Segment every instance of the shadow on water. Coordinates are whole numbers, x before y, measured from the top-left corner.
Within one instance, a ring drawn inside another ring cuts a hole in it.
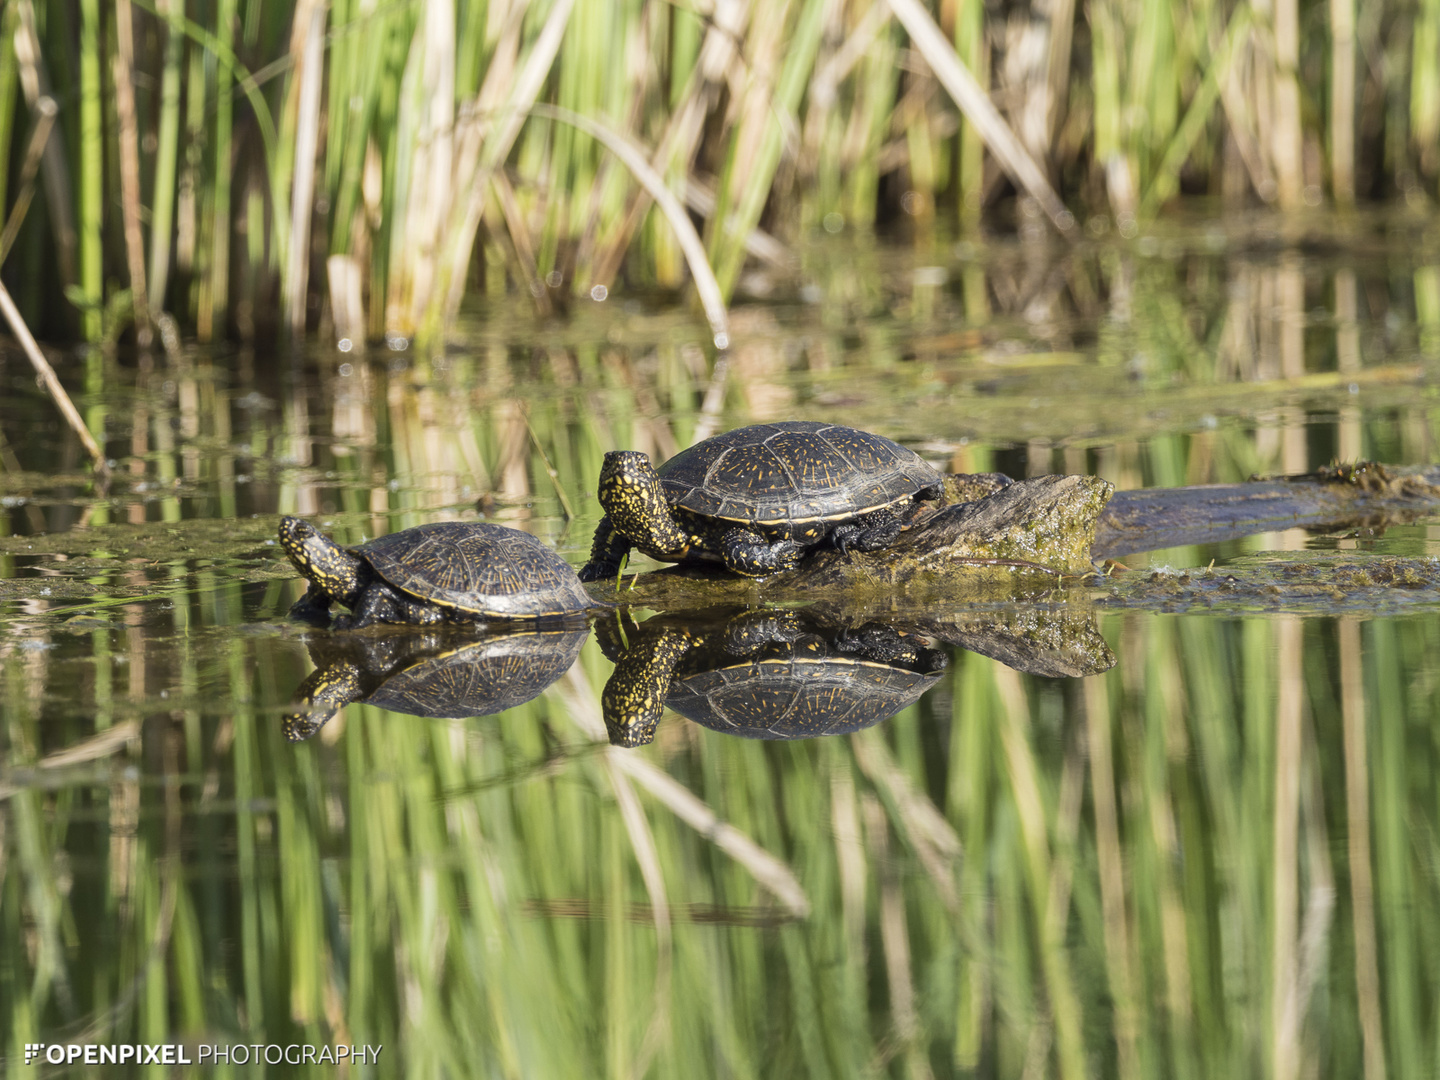
[[[735,314],[734,348],[718,376],[695,320],[604,303],[554,327],[491,311],[442,357],[313,353],[270,368],[248,353],[188,351],[178,359],[80,356],[57,365],[118,468],[108,492],[92,491],[76,451],[13,356],[0,358],[0,1019],[9,1066],[29,1043],[382,1044],[385,1070],[420,1075],[468,1072],[728,1075],[1309,1074],[1422,1073],[1440,1045],[1427,945],[1440,915],[1436,743],[1440,609],[1433,518],[1312,533],[1288,528],[1128,555],[1109,581],[1048,582],[1017,599],[793,606],[696,623],[652,608],[607,616],[587,635],[324,634],[282,618],[303,587],[273,541],[280,513],[304,515],[347,544],[435,520],[491,520],[530,531],[579,566],[599,516],[592,488],[603,451],[624,446],[664,460],[702,432],[797,415],[869,428],[910,445],[945,472],[1097,475],[1125,492],[1315,471],[1333,458],[1427,465],[1436,458],[1440,299],[1434,231],[1379,228],[1337,257],[1201,231],[1039,257],[1022,246],[808,258],[803,286]],[[811,739],[730,737],[705,725],[739,706],[846,733]],[[657,722],[647,746],[611,746],[616,704],[643,699]],[[771,680],[727,689],[742,670]]]

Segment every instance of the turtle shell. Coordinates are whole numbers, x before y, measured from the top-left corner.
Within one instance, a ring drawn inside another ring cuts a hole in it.
[[[880,662],[833,655],[810,657],[799,651],[790,657],[755,660],[696,672],[675,681],[666,697],[665,705],[694,722],[715,730],[747,738],[789,740],[855,732],[885,720],[917,700],[940,679],[942,672],[922,673]]]
[[[894,504],[941,480],[940,474],[914,452],[886,438],[853,428],[810,421],[791,421],[756,425],[731,431],[700,442],[665,462],[658,472],[667,500],[700,516],[762,526],[780,526],[816,521],[842,521]]]
[[[366,703],[386,710],[431,718],[462,718],[494,714],[522,705],[542,692],[571,668],[590,632],[588,628],[565,631],[515,633],[486,637],[457,649],[423,659],[390,676],[365,699]]]
[[[532,535],[503,526],[477,522],[442,522],[416,527],[375,539],[353,550],[355,554],[367,560],[381,579],[407,593],[446,609],[490,618],[536,618],[579,614],[595,606],[568,563]]]

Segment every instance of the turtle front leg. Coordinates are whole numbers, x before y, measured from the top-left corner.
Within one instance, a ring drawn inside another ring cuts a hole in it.
[[[902,522],[894,512],[886,507],[861,516],[850,522],[836,526],[831,535],[831,542],[844,554],[852,548],[861,551],[871,551],[883,549],[895,541],[902,530]]]
[[[434,605],[418,601],[377,580],[366,588],[352,614],[348,616],[340,616],[335,619],[335,628],[343,630],[359,629],[377,623],[426,625],[441,622],[444,616],[442,611]]]
[[[330,608],[334,600],[329,594],[318,586],[312,583],[302,598],[296,601],[288,611],[288,618],[306,622],[317,627],[327,627],[330,622]]]
[[[594,535],[590,559],[579,572],[581,582],[601,581],[615,577],[619,572],[633,545],[630,539],[616,529],[608,514],[601,521]]]
[[[725,531],[719,539],[720,553],[726,567],[733,572],[748,576],[764,576],[796,568],[803,547],[789,538],[772,543],[755,531],[737,527]]]

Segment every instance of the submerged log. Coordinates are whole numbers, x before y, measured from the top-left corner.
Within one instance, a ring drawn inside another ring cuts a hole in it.
[[[1117,558],[1132,553],[1232,539],[1263,532],[1294,528],[1321,530],[1354,527],[1378,530],[1434,512],[1440,504],[1440,467],[1400,468],[1369,462],[1328,467],[1309,474],[1262,478],[1245,483],[1117,492],[1100,518],[1093,553],[1096,559]]]

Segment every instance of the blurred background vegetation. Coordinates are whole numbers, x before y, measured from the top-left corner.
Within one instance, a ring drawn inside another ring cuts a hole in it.
[[[921,238],[957,229],[1057,227],[1131,236],[1181,194],[1209,195],[1220,206],[1345,207],[1362,200],[1433,201],[1440,178],[1440,0],[1356,4],[1354,0],[1121,0],[1013,2],[882,0],[611,0],[5,0],[0,20],[0,205],[7,207],[5,278],[41,335],[105,340],[133,323],[142,343],[167,317],[196,339],[266,339],[320,328],[357,341],[434,333],[473,291],[529,297],[542,314],[614,288],[676,290],[712,270],[719,296],[732,296],[747,260],[786,266],[795,243],[820,231],[908,229]],[[657,183],[680,200],[705,241],[704,270],[683,254],[673,221],[652,208]]]

